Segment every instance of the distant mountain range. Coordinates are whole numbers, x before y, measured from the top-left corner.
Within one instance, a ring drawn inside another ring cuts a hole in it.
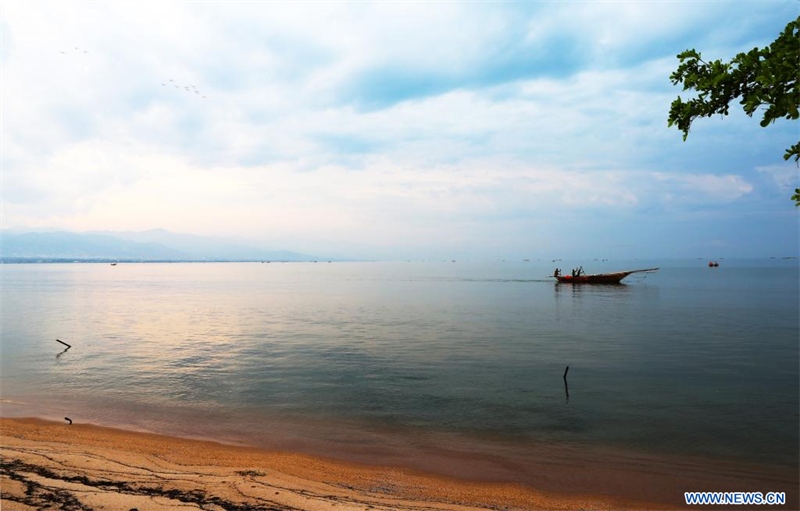
[[[61,232],[20,232],[0,231],[0,259],[4,262],[64,261],[274,261],[313,261],[319,259],[313,256],[289,251],[263,249],[230,239],[172,233],[162,229],[140,232],[99,232],[83,233]]]

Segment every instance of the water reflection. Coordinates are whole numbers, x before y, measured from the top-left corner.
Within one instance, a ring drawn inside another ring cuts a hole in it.
[[[581,284],[559,283],[554,286],[556,293],[570,292],[576,295],[619,294],[623,294],[631,291],[634,286],[623,283],[603,283]]]
[[[631,438],[668,449],[698,446],[712,454],[731,446],[778,460],[797,445],[797,270],[787,280],[785,267],[771,280],[767,274],[722,281],[721,273],[668,271],[623,285],[569,285],[534,280],[545,271],[534,266],[478,268],[461,265],[127,265],[120,267],[82,265],[5,267],[2,276],[2,397],[23,398],[56,416],[105,421],[114,416],[156,431],[168,423],[189,432],[213,425],[203,417],[240,417],[230,428],[268,432],[284,418],[288,425],[310,421],[353,420],[354,429],[378,426],[415,430],[467,432],[546,440],[629,442]],[[61,334],[77,348],[53,357],[53,339]],[[674,416],[686,417],[666,440],[659,425]],[[565,363],[580,369],[570,396]],[[566,407],[553,376],[563,373]],[[774,430],[769,436],[749,434],[755,428]]]

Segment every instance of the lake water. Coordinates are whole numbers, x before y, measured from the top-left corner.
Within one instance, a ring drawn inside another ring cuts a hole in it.
[[[555,458],[590,447],[620,452],[763,463],[791,467],[798,466],[800,298],[798,260],[722,260],[720,268],[708,268],[705,261],[582,262],[590,272],[661,266],[657,273],[632,275],[620,286],[574,286],[554,283],[550,276],[556,264],[567,271],[580,263],[561,262],[319,263],[54,264],[2,265],[2,415],[37,416],[235,442],[320,453],[342,458],[454,472],[457,466],[477,478],[527,481],[534,474],[525,461],[556,445]],[[65,353],[57,338],[73,346]]]

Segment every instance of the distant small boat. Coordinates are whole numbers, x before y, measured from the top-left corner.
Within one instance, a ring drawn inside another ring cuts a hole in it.
[[[115,262],[110,263],[111,266],[115,266],[118,264]]]
[[[626,277],[631,274],[635,273],[656,271],[660,268],[652,268],[648,269],[640,269],[610,273],[590,274],[583,274],[575,276],[569,275],[553,275],[560,283],[581,284],[618,284]]]

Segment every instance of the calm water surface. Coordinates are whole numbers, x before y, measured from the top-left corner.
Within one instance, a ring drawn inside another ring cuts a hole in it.
[[[720,268],[710,269],[701,261],[595,262],[590,272],[660,266],[660,272],[629,277],[622,286],[573,286],[553,283],[551,263],[255,263],[2,265],[2,415],[39,416],[201,437],[399,463],[479,455],[522,475],[529,448],[591,446],[652,454],[664,454],[798,466],[799,273],[797,260],[724,261]],[[57,338],[74,346],[65,353]],[[568,390],[562,377],[568,364]]]

